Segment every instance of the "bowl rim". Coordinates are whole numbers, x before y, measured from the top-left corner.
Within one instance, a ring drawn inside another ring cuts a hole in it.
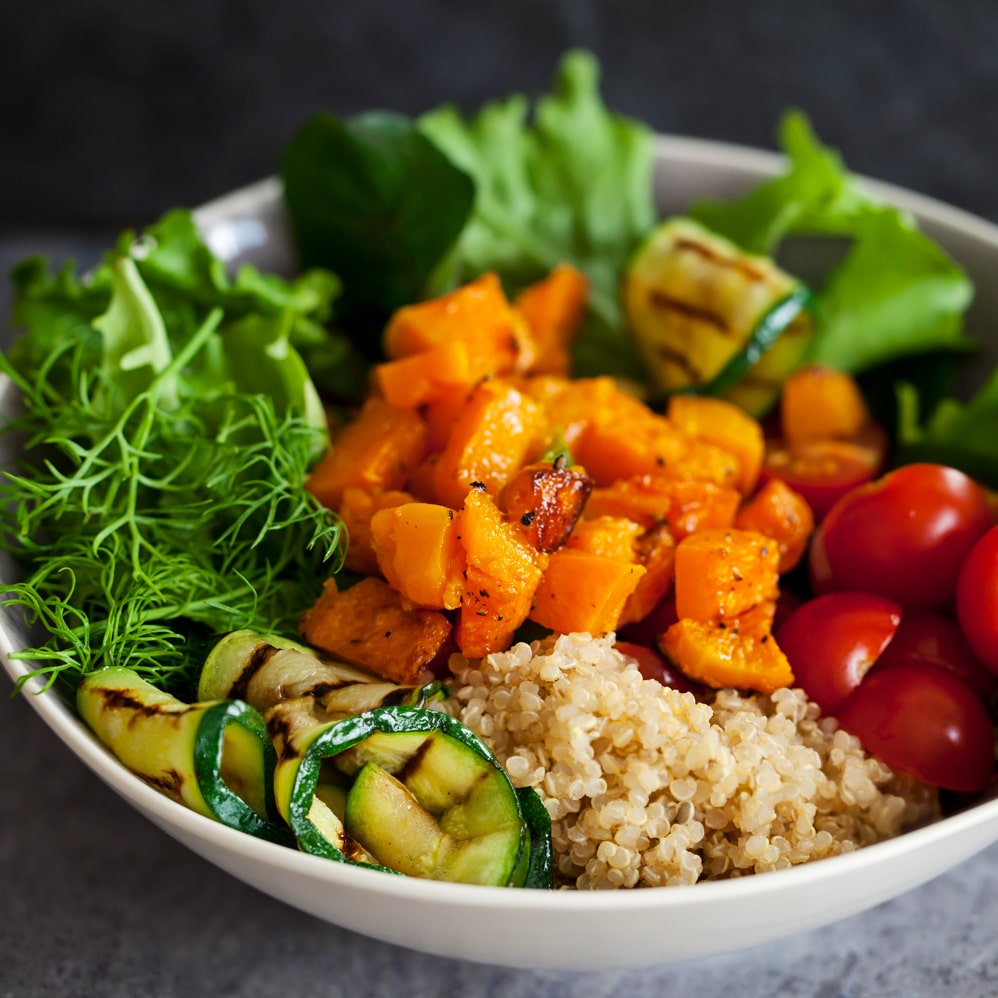
[[[800,889],[839,875],[854,875],[880,864],[889,854],[896,860],[954,836],[993,822],[998,840],[998,795],[899,836],[845,853],[786,869],[716,881],[702,881],[683,889],[662,888],[607,891],[517,890],[416,879],[334,862],[242,833],[174,802],[133,774],[96,738],[55,691],[39,693],[44,684],[40,679],[26,680],[22,693],[48,726],[87,767],[116,792],[166,830],[175,827],[198,842],[244,860],[286,872],[403,901],[423,901],[468,907],[564,913],[570,911],[601,914],[652,909],[664,914],[679,908],[749,900],[791,883]],[[736,171],[748,180],[774,175],[785,162],[783,154],[732,143],[666,134],[655,136],[655,158]],[[925,221],[989,244],[998,254],[998,226],[955,206],[890,183],[855,174],[863,188]],[[239,215],[254,214],[280,203],[281,189],[278,177],[268,177],[212,199],[192,211],[202,229]],[[29,663],[11,657],[16,651],[7,622],[0,615],[0,661],[15,682],[30,673]],[[14,390],[10,379],[0,374],[0,404]]]

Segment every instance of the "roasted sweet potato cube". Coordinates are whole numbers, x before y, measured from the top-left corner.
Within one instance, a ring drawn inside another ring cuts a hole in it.
[[[750,499],[743,505],[736,516],[735,525],[738,529],[755,531],[773,539],[778,546],[780,554],[779,569],[781,574],[790,571],[800,562],[814,527],[814,515],[807,501],[779,479],[771,479]]]
[[[619,481],[605,488],[594,488],[587,503],[587,515],[591,517],[604,515],[628,517],[649,527],[662,523],[667,524],[677,541],[697,530],[728,527],[733,524],[741,498],[740,494],[733,488],[711,482],[679,480],[662,476],[647,475]]]
[[[679,617],[702,622],[716,623],[730,620],[763,603],[775,604],[778,593],[779,547],[774,541],[756,531],[728,530],[703,530],[684,538],[677,547],[675,561],[676,600]]]
[[[439,609],[455,609],[461,604],[466,556],[458,536],[459,528],[454,510],[437,504],[411,502],[381,510],[372,517],[370,529],[379,567],[387,581],[411,603],[421,607]]]
[[[348,534],[349,541],[344,565],[349,571],[364,575],[376,575],[380,573],[377,557],[372,547],[370,523],[372,516],[380,510],[412,502],[414,498],[409,492],[396,490],[380,493],[374,493],[351,485],[343,490],[342,500],[338,511]]]
[[[601,634],[614,630],[618,625],[624,605],[645,573],[645,568],[632,562],[598,555],[566,547],[553,553],[534,596],[534,604],[529,618],[554,631],[565,633],[580,631]]]
[[[396,408],[410,408],[431,402],[445,395],[468,389],[476,379],[471,367],[467,345],[459,341],[442,344],[425,351],[375,366],[374,376],[383,396],[389,404]]]
[[[396,490],[404,487],[410,473],[425,457],[427,445],[427,427],[417,411],[392,408],[382,397],[374,396],[366,401],[356,419],[334,434],[331,448],[313,469],[306,482],[306,488],[323,504],[334,509],[340,506],[344,489],[353,485],[371,492]]]
[[[754,690],[768,694],[793,684],[794,678],[790,664],[770,632],[770,627],[764,607],[758,607],[726,622],[708,622],[682,618],[670,627],[657,643],[663,654],[688,677],[715,688],[732,687]]]
[[[467,553],[467,577],[455,634],[460,651],[467,657],[479,657],[508,648],[516,630],[526,618],[548,557],[528,544],[521,527],[505,518],[489,495],[472,490],[467,496],[458,518],[460,529],[459,538]]]
[[[855,438],[871,417],[863,396],[854,379],[849,375],[821,365],[807,365],[794,372],[787,380],[781,393],[780,418],[783,436],[791,447],[818,440]]]
[[[762,466],[765,449],[764,434],[758,421],[734,404],[722,399],[676,393],[669,399],[668,418],[685,433],[699,441],[709,443],[733,455],[738,463],[738,472],[732,484],[745,496],[755,487]]]
[[[498,495],[515,470],[537,451],[546,428],[541,407],[501,379],[482,381],[476,386],[458,415],[446,445],[435,465],[433,474],[434,490],[439,502],[454,508],[460,508],[469,489],[482,487],[492,495]]]
[[[592,481],[582,469],[567,467],[557,462],[536,462],[520,469],[503,488],[499,498],[499,506],[510,519],[518,521],[523,526],[530,541],[538,550],[549,553],[558,549],[565,543],[583,510],[593,485]]]
[[[533,340],[526,318],[509,304],[496,273],[488,273],[443,296],[401,308],[391,317],[384,334],[385,355],[395,359],[426,351],[443,344],[461,341],[467,346],[471,380],[477,380],[486,375],[528,369],[535,356]]]
[[[560,264],[541,280],[525,288],[516,298],[514,304],[525,317],[536,343],[537,355],[530,369],[535,372],[568,375],[570,368],[569,347],[581,324],[584,315],[588,290],[588,279],[580,271],[568,264]]]
[[[328,580],[318,601],[301,616],[300,630],[306,641],[314,647],[392,681],[402,684],[415,682],[427,664],[435,658],[451,633],[451,624],[441,611],[404,608],[400,594],[379,578],[365,578],[350,588],[339,591],[334,580]]]
[[[670,530],[665,524],[647,529],[636,541],[637,562],[645,568],[645,573],[640,579],[634,591],[628,599],[620,616],[619,627],[643,620],[653,612],[672,588],[674,578],[676,543]]]

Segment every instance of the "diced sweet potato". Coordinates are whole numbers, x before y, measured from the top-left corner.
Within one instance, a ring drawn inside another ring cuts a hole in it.
[[[623,626],[643,620],[653,612],[673,587],[676,543],[668,526],[662,525],[648,529],[636,541],[637,562],[646,569],[634,591],[628,599],[621,614],[619,626]]]
[[[729,527],[733,524],[741,498],[735,489],[710,482],[678,480],[662,476],[647,475],[619,481],[607,487],[593,489],[586,506],[587,516],[623,516],[650,527],[660,523],[667,524],[677,541],[698,530]]]
[[[415,682],[427,664],[433,661],[451,633],[451,623],[438,610],[406,609],[402,604],[402,597],[383,580],[367,577],[350,588],[339,592],[333,579],[328,580],[318,601],[301,616],[300,630],[306,641],[317,648],[401,685]]]
[[[734,455],[738,462],[738,472],[732,484],[745,496],[751,492],[759,478],[765,450],[764,433],[758,421],[734,404],[721,399],[685,394],[675,394],[669,399],[668,418],[685,433],[694,438],[714,445]]]
[[[569,547],[575,550],[602,557],[637,563],[637,544],[645,529],[640,523],[624,517],[607,516],[587,517],[578,523],[567,543]]]
[[[334,509],[340,506],[344,489],[353,485],[371,492],[403,489],[411,472],[426,455],[427,429],[419,414],[411,410],[394,409],[382,397],[373,396],[366,401],[356,419],[334,434],[332,447],[313,469],[306,482],[306,487],[322,504]]]
[[[522,390],[544,406],[549,425],[560,434],[576,460],[582,463],[574,449],[583,434],[591,424],[609,426],[633,419],[642,419],[649,415],[649,410],[641,401],[621,389],[611,377],[569,380],[552,377],[528,378]]]
[[[794,678],[790,664],[770,632],[763,608],[759,607],[723,624],[682,618],[668,629],[658,643],[663,654],[688,677],[715,688],[732,687],[755,690],[768,694],[793,684]]]
[[[645,573],[645,569],[633,562],[602,556],[566,547],[553,553],[535,594],[529,617],[540,625],[562,633],[580,631],[601,634],[614,630],[618,625],[623,607]]]
[[[385,400],[395,408],[409,408],[425,404],[456,391],[467,390],[476,379],[472,374],[467,345],[459,340],[442,344],[423,352],[380,364],[374,368],[375,379]]]
[[[738,529],[756,531],[774,540],[779,547],[779,572],[783,574],[794,568],[801,560],[814,527],[814,518],[811,508],[804,498],[779,479],[771,479],[759,489],[757,493],[743,505],[736,516],[735,525]]]
[[[569,264],[559,264],[546,277],[524,289],[515,300],[515,305],[525,317],[535,340],[537,353],[531,368],[534,372],[567,375],[570,369],[569,347],[579,328],[584,315],[588,290],[587,277]]]
[[[503,381],[496,379],[483,381],[476,386],[458,415],[447,443],[434,468],[434,490],[439,502],[454,508],[460,508],[469,489],[481,486],[492,495],[497,495],[515,471],[537,450],[545,430],[542,410],[537,404]]]
[[[815,440],[855,438],[871,417],[858,385],[849,375],[824,366],[808,365],[799,369],[787,379],[781,395],[780,418],[784,438],[791,447]]]
[[[591,421],[572,450],[574,458],[584,466],[598,486],[607,486],[618,480],[663,471],[686,455],[688,448],[687,438],[665,419],[646,409],[637,416],[613,421]]]
[[[535,463],[522,468],[513,475],[500,494],[499,505],[503,512],[524,527],[531,542],[538,550],[549,553],[561,547],[566,541],[582,512],[593,485],[588,475],[580,469],[561,466],[557,461]]]
[[[528,369],[536,356],[533,341],[526,319],[507,300],[496,273],[487,273],[452,292],[431,300],[403,307],[392,316],[383,335],[386,356],[395,359],[423,352],[446,343],[461,342],[467,346],[471,380],[475,381],[486,375]]]
[[[677,546],[675,561],[676,604],[679,617],[701,622],[725,622],[765,602],[774,605],[778,594],[779,548],[772,540],[757,532],[731,529],[699,531],[683,539]]]
[[[414,497],[406,491],[394,490],[381,493],[373,493],[351,485],[344,490],[338,512],[348,533],[349,542],[344,566],[350,571],[365,575],[376,575],[380,573],[377,557],[371,545],[370,518],[380,510],[412,502]]]
[[[379,566],[387,581],[413,605],[437,609],[455,609],[460,605],[464,585],[465,551],[458,537],[458,526],[455,511],[441,505],[411,502],[382,510],[374,515],[370,523],[370,529]]]
[[[472,490],[465,498],[464,507],[458,515],[460,541],[467,553],[467,576],[455,634],[460,651],[467,657],[479,657],[508,648],[514,633],[527,617],[546,559],[527,542],[520,527],[504,518],[492,498],[485,493]]]

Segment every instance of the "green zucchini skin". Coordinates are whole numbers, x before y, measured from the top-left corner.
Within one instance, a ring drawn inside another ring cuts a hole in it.
[[[187,704],[155,688],[129,669],[110,667],[86,677],[77,689],[77,711],[95,734],[127,768],[155,788],[197,812],[236,829],[267,840],[285,843],[289,838],[287,830],[271,818],[277,814],[272,786],[276,757],[263,720],[258,712],[242,701],[212,701]],[[229,783],[239,786],[240,794]]]
[[[279,759],[275,775],[277,805],[302,851],[334,860],[398,873],[374,861],[355,857],[359,844],[338,827],[331,836],[328,815],[323,817],[324,830],[311,818],[322,762],[347,752],[375,735],[441,732],[471,750],[495,770],[495,777],[508,786],[510,804],[516,811],[521,827],[519,857],[504,886],[551,887],[550,822],[542,803],[533,790],[517,791],[509,781],[509,777],[484,743],[461,723],[443,712],[408,706],[385,707],[311,727],[305,714],[291,702],[275,707],[268,716],[268,725]]]

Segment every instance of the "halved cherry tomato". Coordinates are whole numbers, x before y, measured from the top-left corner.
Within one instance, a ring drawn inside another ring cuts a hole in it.
[[[868,675],[840,707],[837,715],[841,727],[858,737],[866,750],[881,759],[894,769],[940,787],[961,792],[981,791],[989,785],[994,774],[994,730],[989,714],[976,694],[956,677],[934,665],[916,662],[903,667],[888,668]]]
[[[980,660],[993,672],[998,673],[998,526],[992,528],[979,539],[968,555],[961,569],[957,586],[956,605],[961,628],[969,643]]]
[[[838,500],[853,489],[872,480],[881,470],[888,446],[888,436],[879,424],[869,423],[854,440],[806,440],[791,448],[783,440],[767,440],[762,480],[778,478],[806,499],[816,520],[821,520]]]
[[[775,632],[776,641],[790,662],[796,682],[825,713],[834,715],[842,703],[860,683],[866,673],[892,640],[901,621],[901,607],[893,601],[874,595],[850,592],[825,595],[805,602]]]
[[[940,667],[954,675],[977,693],[987,706],[998,691],[998,676],[987,668],[975,654],[956,621],[938,613],[909,611],[904,614],[897,632],[872,667],[873,671],[907,664],[912,661],[919,661]]]
[[[616,649],[636,662],[643,678],[656,680],[666,686],[685,692],[701,693],[705,689],[702,685],[691,680],[672,666],[656,651],[649,647],[629,642],[616,641]]]
[[[810,577],[814,590],[820,594],[836,591],[868,591],[897,601],[905,608],[936,609],[953,597],[960,568],[970,549],[991,524],[986,492],[969,477],[954,469],[934,464],[914,464],[896,470],[871,483],[853,490],[837,502],[814,533],[809,556]]]

